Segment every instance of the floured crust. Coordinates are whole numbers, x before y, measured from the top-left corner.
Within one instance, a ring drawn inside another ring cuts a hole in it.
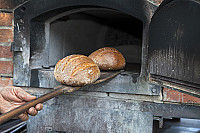
[[[63,84],[74,86],[82,86],[93,83],[94,82],[100,77],[100,71],[98,67],[94,62],[94,61],[86,56],[82,55],[71,55],[64,58],[57,62],[56,67],[55,65],[54,75],[57,81]]]
[[[124,56],[120,53],[117,49],[109,47],[106,47],[99,49],[89,55],[89,59],[90,58],[97,64],[101,71],[102,70],[117,70],[122,69],[124,68],[126,64]]]

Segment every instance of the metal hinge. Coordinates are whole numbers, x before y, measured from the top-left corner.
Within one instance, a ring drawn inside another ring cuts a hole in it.
[[[16,45],[13,41],[11,44],[11,51],[16,52],[22,52],[23,50],[22,46],[20,46]]]

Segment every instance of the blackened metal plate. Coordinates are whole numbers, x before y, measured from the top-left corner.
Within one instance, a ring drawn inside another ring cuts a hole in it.
[[[174,80],[181,82],[186,85],[191,86],[199,86],[198,90],[200,87],[200,29],[200,1],[194,0],[175,0],[168,3],[160,8],[154,15],[150,24],[149,31],[149,52],[148,56],[149,60],[149,70],[151,75],[153,75],[153,78],[157,78],[164,77],[166,81],[167,79]]]
[[[185,118],[196,119],[200,119],[200,113],[199,111],[200,107],[198,106],[187,105],[171,104],[155,103],[145,102],[144,101],[140,107],[140,110],[144,112],[152,112],[154,116],[162,116],[164,118]]]

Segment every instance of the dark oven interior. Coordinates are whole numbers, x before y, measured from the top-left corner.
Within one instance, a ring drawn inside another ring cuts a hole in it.
[[[39,21],[40,17],[36,18],[31,21],[32,26],[30,32],[31,36],[30,41],[30,47],[31,51],[30,56],[30,65],[31,69],[42,69],[40,68],[48,69],[55,66],[56,62],[69,55],[74,54],[82,54],[87,56],[94,51],[100,48],[105,47],[113,47],[119,50],[125,56],[127,63],[127,67],[134,67],[134,69],[130,69],[140,73],[141,59],[142,37],[143,25],[142,21],[136,18],[119,12],[114,10],[101,8],[81,8],[79,9],[71,10],[55,16],[46,21],[45,22],[45,34],[40,33]],[[43,44],[39,43],[45,38],[46,42]],[[38,37],[38,31],[41,36]]]
[[[113,47],[119,50],[124,56],[126,60],[126,66],[125,71],[105,85],[101,85],[91,89],[86,90],[124,93],[150,94],[154,95],[158,93],[153,92],[149,89],[150,84],[147,83],[148,79],[146,64],[147,39],[146,39],[148,23],[153,10],[150,10],[150,3],[142,1],[135,2],[131,1],[123,2],[125,5],[120,5],[120,1],[107,4],[108,1],[104,1],[93,3],[93,1],[89,4],[83,2],[78,4],[74,1],[75,5],[72,6],[64,4],[71,4],[63,1],[59,3],[55,1],[51,3],[37,4],[40,3],[31,1],[23,5],[15,10],[15,43],[14,68],[14,84],[20,86],[28,86],[35,87],[52,88],[59,84],[55,79],[53,73],[55,65],[60,59],[72,54],[82,54],[87,56],[94,51],[103,47]]]

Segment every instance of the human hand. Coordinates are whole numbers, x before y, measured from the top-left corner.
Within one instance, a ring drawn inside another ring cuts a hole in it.
[[[36,96],[33,96],[26,92],[22,89],[18,87],[10,86],[6,87],[4,87],[0,88],[0,111],[1,113],[5,113],[19,106],[24,104],[29,101],[36,99]],[[38,104],[34,107],[29,108],[26,112],[23,113],[18,116],[21,120],[25,121],[29,119],[29,118],[28,114],[33,116],[37,115],[38,111],[42,110],[43,106],[42,104]]]

